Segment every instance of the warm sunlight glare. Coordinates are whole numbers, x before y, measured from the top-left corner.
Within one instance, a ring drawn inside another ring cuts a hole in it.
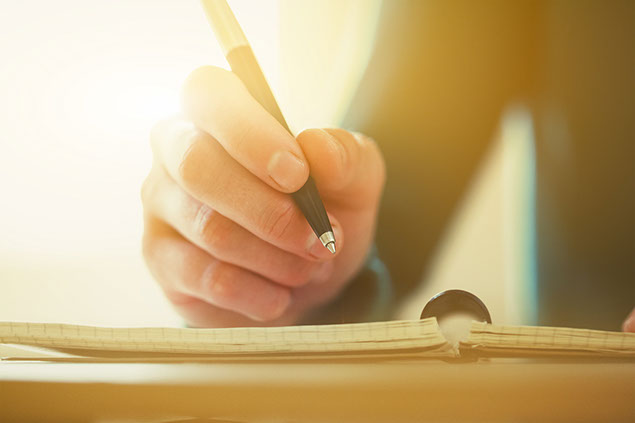
[[[62,0],[6,3],[0,16],[0,55],[4,58],[0,70],[0,186],[2,197],[2,219],[0,225],[0,282],[3,294],[0,298],[3,320],[66,321],[101,324],[166,324],[176,321],[141,261],[140,248],[142,213],[138,192],[151,163],[148,134],[155,121],[179,111],[179,87],[191,70],[203,65],[227,66],[197,0],[177,1],[126,1],[90,2]],[[265,22],[277,22],[277,2],[241,1],[230,1],[247,34],[259,34],[253,45],[265,57],[263,65],[270,73],[277,56],[277,25],[267,28]]]

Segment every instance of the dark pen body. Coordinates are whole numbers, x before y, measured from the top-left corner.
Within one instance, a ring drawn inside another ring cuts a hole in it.
[[[235,48],[227,53],[226,58],[232,70],[243,82],[252,96],[290,133],[288,126],[258,64],[254,54],[250,46],[244,45]],[[297,191],[291,194],[293,198],[322,244],[333,253],[335,252],[335,241],[332,228],[325,209],[316,186],[310,175],[305,184]]]
[[[226,57],[232,70],[243,82],[251,94],[286,130],[290,132],[288,126],[257,62],[251,47],[243,45],[236,48],[227,53]],[[335,241],[331,225],[313,179],[309,176],[305,184],[296,192],[291,195],[324,246],[334,253],[335,249]]]
[[[201,0],[207,17],[226,58],[232,70],[242,81],[250,93],[287,131],[291,133],[253,52],[239,24],[225,0]],[[313,179],[309,176],[305,184],[296,192],[291,195],[322,244],[333,254],[336,250],[336,243],[331,225]]]

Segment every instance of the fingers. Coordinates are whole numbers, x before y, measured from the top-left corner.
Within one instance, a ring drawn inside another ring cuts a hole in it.
[[[262,240],[205,204],[198,201],[185,192],[160,168],[154,168],[145,185],[142,194],[145,210],[175,228],[179,233],[217,259],[240,267],[260,275],[274,282],[293,287],[304,285],[310,282],[320,281],[328,277],[332,268],[331,263],[323,263],[305,259],[276,247]],[[323,248],[317,241],[313,247],[319,250],[314,254],[318,256]]]
[[[267,321],[280,317],[291,303],[290,291],[286,288],[271,282],[262,277],[233,265],[216,259],[181,237],[166,225],[154,218],[148,217],[146,224],[146,231],[144,235],[144,256],[151,271],[169,297],[180,293],[182,297],[192,297],[225,310],[236,312],[255,320]]]
[[[260,323],[240,314],[213,306],[206,302],[184,294],[176,293],[165,293],[177,312],[185,319],[189,326],[209,328],[236,327],[248,327],[264,325],[268,326],[274,322],[270,321]]]
[[[272,320],[257,322],[241,314],[213,306],[206,302],[193,297],[178,293],[172,293],[167,295],[173,306],[176,310],[185,320],[189,326],[210,328],[239,327],[276,326],[286,326],[294,324],[297,320],[297,313],[285,313],[279,318]]]
[[[216,140],[185,121],[173,119],[158,124],[151,133],[152,144],[155,155],[170,176],[174,180],[191,196],[247,230],[259,238],[284,250],[309,259],[331,259],[331,255],[325,248],[318,248],[319,241],[289,195],[280,192],[266,185],[232,158]],[[340,232],[338,221],[332,220],[334,230]]]
[[[274,188],[287,193],[297,191],[305,182],[309,174],[309,169],[302,151],[293,136],[286,131],[249,93],[237,76],[231,72],[218,68],[209,66],[200,68],[191,73],[184,85],[183,98],[185,113],[197,126],[217,139],[230,156],[260,179]]]
[[[340,129],[309,129],[298,135],[297,140],[303,150],[310,165],[312,175],[321,193],[339,204],[363,208],[376,204],[382,191],[385,179],[385,165],[380,151],[375,142],[363,135],[353,133]]]

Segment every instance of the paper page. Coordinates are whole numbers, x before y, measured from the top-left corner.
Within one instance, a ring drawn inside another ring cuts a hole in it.
[[[329,325],[256,328],[192,329],[166,328],[111,328],[60,324],[0,322],[0,343],[28,345],[51,348],[103,351],[200,354],[230,355],[235,354],[287,354],[400,351],[445,348],[446,342],[439,329],[435,318],[421,320]]]
[[[635,334],[594,330],[552,327],[510,326],[488,324],[483,322],[473,322],[468,340],[461,343],[461,348],[481,351],[490,350],[509,350],[531,352],[546,352],[581,353],[600,354],[614,356],[630,356],[635,357]]]

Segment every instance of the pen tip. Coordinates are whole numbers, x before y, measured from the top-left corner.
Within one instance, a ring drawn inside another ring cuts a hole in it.
[[[335,254],[336,250],[335,241],[336,241],[333,233],[332,230],[329,230],[320,235],[319,239],[324,246],[325,247],[333,254]]]

